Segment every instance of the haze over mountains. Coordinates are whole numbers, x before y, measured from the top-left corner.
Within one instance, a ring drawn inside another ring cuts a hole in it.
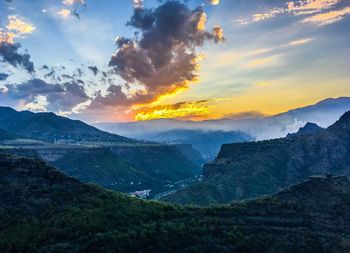
[[[193,129],[178,129],[179,125],[189,123],[174,120],[176,129],[160,132],[157,128],[153,130],[158,133],[147,139],[164,144],[139,141],[99,130],[80,121],[73,120],[50,113],[34,113],[27,111],[19,112],[7,107],[0,107],[0,139],[5,148],[2,152],[21,155],[43,159],[69,175],[75,177],[84,182],[93,182],[114,190],[125,192],[151,190],[151,196],[167,194],[175,191],[179,188],[187,186],[187,181],[197,181],[201,172],[201,165],[205,162],[214,160],[222,144],[252,141],[256,138],[241,131],[232,131]],[[235,127],[237,122],[244,122],[256,126],[259,119],[262,130],[266,125],[270,130],[280,128],[283,122],[290,122],[292,115],[306,121],[315,118],[321,120],[323,125],[331,118],[340,113],[348,106],[349,98],[338,98],[325,100],[313,106],[302,108],[269,118],[233,120],[225,119],[219,121],[205,122],[191,122],[191,124],[212,124],[222,127],[226,124]],[[318,128],[311,123],[299,131],[308,133]],[[152,124],[162,122],[160,121],[134,123],[134,126]],[[285,130],[290,128],[284,126]]]
[[[194,149],[198,150],[203,157],[206,161],[210,161],[214,159],[219,152],[222,144],[227,143],[234,143],[254,141],[255,139],[251,136],[242,132],[236,131],[231,131],[227,132],[223,131],[212,131],[196,130],[178,129],[174,129],[151,136],[146,139],[161,143],[182,144],[190,144]]]
[[[198,121],[185,121],[170,119],[165,119],[127,123],[98,123],[93,125],[108,132],[116,133],[133,138],[144,139],[153,139],[151,137],[172,130],[177,129],[204,130],[208,132],[213,131],[240,131],[252,136],[258,140],[270,139],[284,137],[288,134],[296,132],[299,128],[303,126],[308,122],[315,123],[322,127],[327,127],[334,123],[340,116],[350,109],[350,97],[341,97],[339,98],[330,98],[319,102],[313,105],[308,106],[292,110],[273,116],[257,116],[247,114],[234,116],[230,118],[216,120]]]
[[[266,194],[273,194],[293,184],[300,182],[313,175],[324,175],[328,173],[336,175],[350,175],[350,111],[344,114],[336,123],[324,130],[317,129],[312,132],[295,134],[284,138],[250,143],[230,144],[223,145],[219,154],[215,161],[204,166],[203,181],[186,188],[164,198],[164,200],[185,204],[197,204],[204,205],[211,204],[228,203],[235,200],[257,197]]]
[[[59,117],[53,114],[45,114],[41,124],[32,124],[44,115],[5,109],[0,110],[0,118],[7,128],[1,131],[0,154],[0,251],[10,253],[27,252],[44,253],[111,252],[248,252],[274,253],[315,252],[346,252],[350,250],[350,182],[347,177],[350,173],[350,111],[343,114],[337,122],[325,129],[309,122],[297,132],[284,138],[262,141],[225,144],[214,162],[204,165],[203,179],[198,178],[202,161],[200,154],[189,145],[170,145],[138,141],[100,131],[81,122]],[[202,136],[208,148],[212,148],[209,136],[240,138],[244,135],[247,141],[251,137],[241,132],[212,132],[208,135],[198,130],[173,130],[162,138],[178,138],[186,133],[192,141]],[[96,183],[110,189],[127,193],[134,191],[151,189],[153,196],[169,202],[200,205],[227,204],[208,207],[184,206],[141,200],[79,181]],[[24,120],[17,120],[16,114],[23,116]],[[12,123],[9,113],[16,118]]]
[[[271,139],[284,137],[289,134],[297,132],[299,128],[303,127],[306,123],[311,122],[323,127],[327,127],[335,122],[344,113],[350,109],[350,98],[344,97],[334,99],[330,98],[313,105],[289,111],[278,115],[270,116],[255,116],[256,113],[237,116],[230,118],[216,120],[198,121],[185,121],[170,119],[163,119],[147,121],[141,121],[129,123],[99,123],[94,125],[103,130],[124,135],[132,138],[158,142],[188,144],[192,145],[195,149],[199,151],[206,161],[214,160],[218,153],[222,144],[242,142]]]
[[[113,0],[0,0],[0,253],[350,253],[350,0]]]

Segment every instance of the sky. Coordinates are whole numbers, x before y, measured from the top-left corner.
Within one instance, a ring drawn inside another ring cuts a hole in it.
[[[203,120],[242,116],[273,115],[292,109],[312,104],[330,97],[350,96],[350,0],[190,0],[184,1],[124,0],[0,0],[0,105],[13,107],[18,110],[29,110],[37,112],[51,111],[60,115],[92,122],[133,121],[167,118],[190,120]]]

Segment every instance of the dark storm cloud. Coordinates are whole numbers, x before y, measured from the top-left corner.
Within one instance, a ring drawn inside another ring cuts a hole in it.
[[[99,109],[101,109],[106,106],[114,106],[118,105],[121,106],[125,105],[129,105],[131,101],[130,101],[122,90],[122,86],[112,85],[107,89],[107,96],[103,96],[99,91],[96,95],[90,106],[90,108]]]
[[[95,76],[99,73],[99,69],[95,66],[88,66],[88,69],[92,71],[92,72]]]
[[[74,79],[71,75],[67,74],[62,74],[62,76],[60,77],[67,79]]]
[[[84,87],[75,82],[68,82],[61,84],[51,84],[44,81],[40,79],[33,79],[24,83],[11,85],[6,85],[7,90],[7,94],[10,98],[15,99],[21,99],[28,103],[33,102],[39,96],[45,96],[47,100],[48,104],[48,109],[51,111],[69,111],[77,105],[84,102],[88,101],[89,97],[86,93]]]
[[[74,77],[82,77],[83,75],[84,74],[82,69],[80,68],[78,68],[74,71],[73,76]]]
[[[145,9],[141,7],[135,8],[134,13],[127,25],[137,29],[136,35],[137,39],[132,39],[121,37],[116,40],[118,50],[112,57],[109,64],[114,70],[119,75],[128,83],[137,83],[144,86],[145,91],[136,93],[131,97],[126,98],[121,89],[115,92],[116,86],[113,85],[109,88],[115,91],[109,93],[104,100],[101,95],[96,96],[97,103],[91,105],[99,105],[102,103],[118,105],[137,103],[145,103],[154,101],[161,95],[173,93],[182,88],[187,88],[189,84],[197,79],[197,72],[198,68],[196,47],[201,46],[206,41],[212,41],[216,44],[223,39],[222,32],[218,34],[218,27],[214,28],[212,33],[207,32],[205,29],[206,16],[202,7],[191,10],[184,4],[177,1],[167,1],[155,9]]]
[[[47,65],[43,65],[41,68],[41,69],[48,70],[49,70],[49,67]]]
[[[128,25],[144,30],[148,29],[152,27],[155,21],[155,16],[153,15],[153,11],[151,10],[140,8],[135,8],[133,16],[132,15],[131,19],[128,23]]]
[[[18,52],[18,49],[22,46],[18,43],[13,44],[5,42],[0,42],[0,59],[2,59],[2,61],[7,63],[15,67],[21,66],[22,67],[27,71],[30,73],[34,73],[34,65],[33,63],[30,59],[30,55],[27,53],[22,54]]]
[[[7,85],[8,91],[8,95],[16,99],[23,99],[35,97],[39,95],[46,95],[52,93],[57,93],[64,92],[63,88],[60,85],[56,84],[55,85],[46,83],[45,81],[38,79],[33,79],[23,83],[19,84]]]
[[[2,81],[6,80],[9,76],[8,74],[4,73],[0,73],[0,81]]]

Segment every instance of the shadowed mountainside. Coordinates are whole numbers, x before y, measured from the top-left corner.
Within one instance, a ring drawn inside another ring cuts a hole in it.
[[[1,129],[0,130],[0,141],[7,140],[12,140],[18,138],[18,136],[16,135]]]
[[[312,252],[346,252],[350,250],[350,181],[345,177],[317,177],[270,197],[209,208],[184,207],[154,202],[147,202],[104,190],[95,186],[87,185],[68,177],[39,161],[4,156],[0,156],[0,251],[10,253],[35,252],[55,253],[104,252],[245,252],[277,253]]]
[[[228,203],[234,200],[257,197],[262,195],[275,193],[293,184],[300,182],[313,175],[331,173],[337,175],[350,175],[350,112],[346,112],[334,125],[325,130],[310,134],[298,135],[293,135],[286,138],[251,143],[231,144],[223,145],[217,159],[212,163],[206,164],[204,167],[203,181],[175,193],[164,198],[164,200],[184,204],[198,204],[202,205],[222,203]]]
[[[201,170],[200,166],[189,160],[178,150],[176,146],[154,145],[148,146],[117,146],[87,149],[83,150],[72,150],[51,163],[56,167],[68,175],[73,176],[84,182],[92,182],[117,191],[126,192],[138,191],[148,189],[152,190],[151,195],[168,190],[167,186],[181,180],[189,179],[201,174]]]
[[[90,147],[79,145],[42,144],[37,146],[20,148],[16,147],[5,147],[0,149],[0,154],[10,154],[30,158],[36,158],[46,161],[68,175],[76,178],[83,182],[91,183],[95,183],[104,187],[126,193],[144,190],[151,190],[151,197],[158,193],[171,190],[169,187],[176,182],[193,178],[201,174],[201,168],[197,159],[191,160],[186,156],[195,155],[199,155],[190,147],[186,147],[186,151],[180,151],[179,146],[153,145],[134,145],[103,147]]]

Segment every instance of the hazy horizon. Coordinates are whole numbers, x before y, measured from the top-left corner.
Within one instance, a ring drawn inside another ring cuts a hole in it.
[[[164,118],[187,120],[208,120],[248,114],[265,115],[275,115],[293,109],[313,104],[330,97],[350,96],[349,81],[349,26],[350,3],[346,0],[276,0],[268,2],[252,1],[207,0],[173,1],[159,2],[155,0],[142,1],[130,0],[117,1],[107,0],[103,1],[65,0],[49,1],[40,0],[30,3],[22,0],[4,1],[0,2],[1,23],[0,30],[0,105],[10,106],[19,110],[48,111],[89,122],[112,121],[128,122]]]

